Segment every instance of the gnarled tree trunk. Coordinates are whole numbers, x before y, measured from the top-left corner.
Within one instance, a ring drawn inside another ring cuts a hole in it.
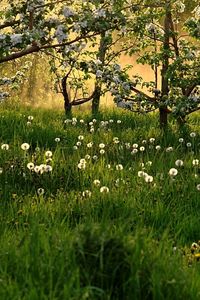
[[[161,73],[161,101],[159,110],[160,118],[160,126],[161,128],[165,128],[167,127],[168,117],[168,110],[167,105],[164,104],[164,102],[167,98],[169,93],[169,84],[167,74],[169,66],[169,62],[170,40],[170,27],[171,13],[171,9],[170,5],[168,1],[166,1],[166,12],[164,22],[164,36],[163,51],[164,51],[162,68]]]
[[[67,80],[68,76],[64,76],[66,77],[63,77],[62,82],[62,92],[64,99],[64,107],[66,115],[71,115],[72,106],[71,104],[69,95],[67,89]]]

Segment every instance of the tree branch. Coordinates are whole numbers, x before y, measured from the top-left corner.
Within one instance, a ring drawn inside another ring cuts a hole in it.
[[[155,104],[157,102],[156,99],[151,97],[145,93],[132,86],[131,89],[132,91],[140,95],[141,96],[145,97],[146,98],[151,102]]]
[[[40,50],[47,49],[53,49],[65,46],[70,45],[83,39],[86,39],[97,35],[100,33],[95,33],[91,34],[85,35],[84,36],[82,35],[72,40],[61,44],[57,44],[51,45],[50,44],[41,46],[37,45],[33,44],[35,45],[29,46],[29,47],[18,52],[13,53],[1,58],[0,59],[0,63],[1,63],[13,60],[27,55],[35,52],[39,52]]]
[[[14,20],[12,21],[8,21],[3,24],[0,24],[0,30],[5,28],[13,26],[18,24],[21,22],[18,20]]]

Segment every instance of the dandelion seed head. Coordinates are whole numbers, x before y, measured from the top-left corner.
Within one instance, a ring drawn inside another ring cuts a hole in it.
[[[80,147],[82,145],[81,141],[78,141],[76,144],[77,147]]]
[[[181,160],[179,159],[175,161],[175,165],[178,167],[182,167],[184,164],[185,163]]]
[[[1,147],[2,150],[7,150],[5,151],[9,150],[9,145],[7,144],[2,144]]]
[[[194,138],[195,136],[196,138],[196,133],[195,132],[191,132],[190,135],[190,137]]]
[[[79,141],[83,141],[84,140],[84,136],[83,135],[79,135],[78,138]]]
[[[93,144],[93,142],[91,142],[87,144],[88,149],[89,148],[92,148]]]
[[[89,197],[87,198],[91,197],[92,193],[91,191],[87,190],[86,190],[82,192],[82,196],[85,197]]]
[[[102,149],[99,151],[101,155],[105,154],[105,150],[103,149]]]
[[[88,154],[86,154],[85,157],[86,160],[90,160],[91,156]]]
[[[52,156],[52,151],[49,150],[45,152],[45,157],[47,158],[51,158]]]
[[[34,163],[30,162],[27,164],[27,168],[30,170],[34,170]]]
[[[170,176],[173,177],[177,175],[178,174],[178,170],[175,168],[171,168],[168,173],[169,173]]]
[[[99,146],[100,150],[101,149],[105,148],[105,144],[104,143],[100,143]]]
[[[21,145],[21,149],[25,151],[29,150],[30,146],[28,143],[24,143],[22,144]]]
[[[168,153],[173,151],[173,147],[169,146],[171,147],[167,147],[166,150],[167,154]]]
[[[63,121],[65,122],[63,123],[68,124],[72,122],[72,120],[68,119],[67,119]]]
[[[145,150],[145,147],[143,146],[142,146],[138,149],[142,152],[146,151]]]
[[[149,141],[150,143],[154,143],[155,142],[155,138],[150,138]]]
[[[114,137],[113,139],[113,143],[116,144],[120,143],[119,142],[119,138],[118,137]]]
[[[138,171],[138,177],[144,177],[145,176],[145,172],[143,171]]]
[[[109,193],[109,188],[105,186],[103,186],[100,188],[100,192],[103,193]]]
[[[153,182],[153,176],[147,175],[148,176],[144,176],[145,182],[149,183]]]
[[[194,166],[198,166],[199,164],[199,160],[197,159],[193,159],[192,164]]]
[[[40,171],[40,166],[35,166],[34,169],[35,173],[37,173],[37,175]]]
[[[129,143],[125,143],[125,145],[126,149],[130,149],[131,148],[131,144]]]
[[[161,149],[161,146],[160,145],[156,145],[155,149],[158,151],[162,150]]]
[[[189,141],[186,145],[189,149],[192,145]]]
[[[83,159],[80,159],[80,163],[86,163],[86,159],[85,158],[81,158]]]
[[[84,170],[86,167],[86,163],[81,163],[81,161],[78,165],[78,168]]]
[[[52,166],[50,165],[45,165],[45,171],[46,173],[51,172],[52,172]]]
[[[138,144],[135,143],[131,146],[135,149],[138,148]]]
[[[117,166],[116,164],[116,170],[118,171],[123,170],[123,165],[122,164],[118,164]]]
[[[37,190],[37,194],[40,196],[44,194],[44,189],[42,188],[38,188]]]
[[[134,148],[131,153],[133,155],[137,153],[138,153],[138,149],[136,148]]]
[[[96,179],[93,181],[93,184],[96,186],[100,186],[100,180]]]

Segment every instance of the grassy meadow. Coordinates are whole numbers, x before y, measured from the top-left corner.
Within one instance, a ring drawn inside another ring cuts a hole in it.
[[[198,114],[192,116],[185,127],[180,130],[172,119],[167,132],[163,133],[159,128],[157,115],[140,116],[121,110],[109,110],[101,112],[95,119],[87,112],[74,114],[73,118],[66,118],[63,112],[25,108],[16,109],[0,107],[0,245],[0,300],[91,300],[178,299],[200,299],[200,142],[200,118]]]

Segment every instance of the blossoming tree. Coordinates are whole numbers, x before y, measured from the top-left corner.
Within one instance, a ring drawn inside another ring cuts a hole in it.
[[[31,53],[40,52],[46,53],[50,59],[51,67],[61,81],[61,88],[64,98],[66,111],[71,109],[71,105],[78,105],[91,100],[93,101],[92,107],[94,112],[98,110],[100,96],[105,92],[110,91],[119,107],[127,108],[133,111],[144,112],[159,110],[160,118],[160,124],[164,127],[167,123],[167,117],[170,112],[179,120],[183,121],[188,114],[200,108],[199,88],[200,84],[200,57],[199,46],[197,41],[200,37],[200,5],[190,8],[192,16],[183,23],[179,21],[186,7],[184,2],[172,0],[115,0],[111,1],[105,0],[85,0],[81,1],[63,0],[23,0],[15,1],[7,0],[5,9],[2,9],[0,16],[0,64],[23,57]],[[154,73],[154,81],[144,82],[141,76],[130,77],[127,71],[128,67],[123,70],[116,59],[121,52],[126,50],[129,55],[138,54],[138,63],[150,65]],[[93,90],[90,94],[85,89],[84,81],[93,76],[95,81]],[[121,43],[123,37],[123,44],[118,51],[114,51],[113,44]],[[71,91],[74,87],[74,98],[70,101],[68,86]],[[8,78],[1,78],[1,85],[10,83]],[[8,93],[2,92],[0,97],[4,98]],[[82,88],[82,95],[80,99],[78,92]],[[11,82],[17,80],[12,78]],[[82,74],[79,78],[78,73]]]
[[[128,79],[125,89],[119,83],[119,89],[123,93],[122,97],[124,101],[134,102],[135,110],[146,112],[159,109],[161,126],[167,125],[167,117],[170,112],[180,121],[183,122],[186,116],[191,113],[200,109],[200,55],[198,39],[200,39],[200,4],[190,9],[190,16],[184,23],[180,22],[181,16],[185,10],[185,4],[181,1],[167,0],[161,1],[142,1],[138,7],[134,7],[134,12],[133,17],[129,26],[129,34],[137,38],[137,47],[131,50],[129,54],[138,53],[138,63],[147,64],[151,67],[154,73],[154,81],[144,82],[141,76],[136,76],[134,80]],[[116,102],[121,98],[121,94],[116,92]],[[141,89],[145,87],[149,91],[147,92]]]

